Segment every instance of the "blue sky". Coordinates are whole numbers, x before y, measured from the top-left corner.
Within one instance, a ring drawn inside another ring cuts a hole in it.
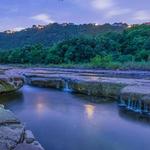
[[[137,23],[145,22],[150,21],[150,0],[0,0],[0,31],[9,29],[13,29],[18,30],[23,28],[32,26],[34,24],[46,24],[56,22],[61,23],[66,22],[70,22],[78,24],[87,23],[98,23],[98,24],[118,22]]]

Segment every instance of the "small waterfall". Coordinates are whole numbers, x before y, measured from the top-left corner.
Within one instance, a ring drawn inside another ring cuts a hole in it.
[[[144,108],[143,112],[146,113],[148,113],[148,105],[144,103]]]
[[[127,107],[129,109],[130,109],[131,103],[130,97],[128,100]]]
[[[124,99],[120,96],[119,106],[124,107],[128,110],[130,110],[141,114],[144,113],[149,114],[150,112],[149,105],[145,103],[140,100],[131,100],[130,96],[128,99],[129,100],[122,100]]]
[[[68,81],[65,81],[65,85],[63,91],[68,92],[72,92],[72,89],[70,88],[69,87]]]
[[[119,106],[122,107],[126,107],[126,104],[121,95],[120,97]]]

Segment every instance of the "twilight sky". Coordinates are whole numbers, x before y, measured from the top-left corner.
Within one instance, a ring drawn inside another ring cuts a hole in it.
[[[13,29],[18,30],[23,28],[32,26],[34,24],[46,24],[54,22],[62,23],[63,22],[72,22],[77,24],[84,23],[95,23],[102,24],[108,22],[110,23],[117,22],[138,23],[150,21],[150,0],[0,0],[0,31],[9,29]]]

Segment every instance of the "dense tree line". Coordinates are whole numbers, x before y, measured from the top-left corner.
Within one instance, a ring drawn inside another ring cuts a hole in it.
[[[11,33],[9,34],[5,32],[0,32],[0,50],[9,50],[17,48],[21,48],[25,45],[33,45],[37,43],[39,43],[47,47],[48,47],[55,43],[70,39],[70,38],[77,37],[83,35],[89,35],[94,36],[105,32],[110,31],[122,32],[127,26],[126,24],[122,24],[122,26],[116,26],[108,24],[101,25],[89,24],[76,25],[71,23],[65,24],[67,23],[62,24],[54,23],[43,27],[41,26],[35,26],[35,24],[32,28],[28,28],[19,32]]]
[[[146,25],[138,25],[131,28],[126,29],[122,32],[108,32],[101,34],[98,36],[80,36],[54,44],[50,47],[46,47],[39,44],[26,46],[22,48],[14,49],[10,51],[0,52],[0,63],[12,63],[33,64],[63,64],[76,63],[74,64],[83,63],[87,63],[91,62],[98,63],[99,61],[106,62],[120,62],[122,63],[132,61],[142,62],[140,61],[149,62],[150,60],[150,26]]]

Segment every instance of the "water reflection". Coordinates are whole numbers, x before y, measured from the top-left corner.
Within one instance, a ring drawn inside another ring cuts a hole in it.
[[[3,94],[5,95],[1,95],[0,99],[0,103],[6,105],[6,107],[8,103],[21,103],[19,104],[23,103],[24,98],[23,97],[23,93],[21,91],[17,91],[13,93],[7,93],[7,95]]]
[[[140,114],[138,114],[134,112],[125,110],[126,109],[121,109],[120,107],[119,112],[119,116],[124,119],[128,121],[135,122],[142,124],[148,124],[146,125],[150,126],[150,117],[146,115]]]
[[[38,114],[43,114],[45,113],[49,110],[50,106],[49,108],[50,104],[51,103],[47,104],[47,102],[45,100],[46,97],[41,93],[40,92],[38,96],[36,96],[35,106],[36,108],[36,112],[38,112]]]
[[[38,112],[42,112],[44,109],[44,107],[43,103],[37,103],[37,108]]]
[[[85,111],[87,115],[88,119],[92,119],[94,114],[95,106],[94,106],[90,104],[86,104],[85,107]]]
[[[91,97],[81,96],[50,89],[37,88],[28,86],[24,86],[22,89],[23,97],[22,94],[20,95],[4,97],[3,101],[7,104],[8,108],[12,110],[21,120],[21,121],[26,123],[28,128],[32,130],[37,139],[44,146],[45,150],[110,150],[149,150],[150,144],[149,140],[150,138],[150,127],[146,125],[130,119],[131,116],[125,117],[122,113],[118,115],[117,103],[106,103],[96,104],[88,101],[92,98]],[[97,99],[100,101],[102,99]]]

